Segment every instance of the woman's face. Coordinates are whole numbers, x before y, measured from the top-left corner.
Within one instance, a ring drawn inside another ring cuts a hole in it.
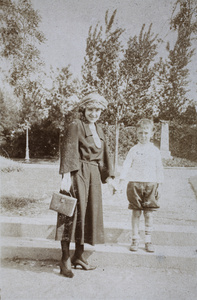
[[[85,109],[85,116],[88,122],[90,123],[94,123],[99,119],[101,112],[101,108],[93,107],[88,107],[88,105]]]

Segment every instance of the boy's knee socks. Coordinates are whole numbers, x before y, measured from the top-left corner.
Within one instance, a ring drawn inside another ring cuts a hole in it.
[[[140,238],[139,235],[132,235],[132,240],[137,240],[138,242]]]
[[[152,227],[145,226],[145,243],[150,243],[151,241],[151,239]]]

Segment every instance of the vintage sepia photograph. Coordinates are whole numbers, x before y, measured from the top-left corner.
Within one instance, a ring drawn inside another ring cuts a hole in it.
[[[0,153],[1,235],[0,239],[1,251],[0,296],[2,300],[151,300],[192,300],[197,298],[197,66],[197,0],[0,0]]]

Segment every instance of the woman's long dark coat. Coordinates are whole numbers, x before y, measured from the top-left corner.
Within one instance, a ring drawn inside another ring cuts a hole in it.
[[[96,124],[96,129],[101,141],[101,148],[97,147],[94,142],[93,136],[88,124],[79,120],[76,120],[71,123],[66,132],[61,153],[60,166],[60,175],[71,171],[72,181],[72,185],[71,189],[72,195],[78,199],[76,208],[73,217],[67,217],[61,214],[58,214],[56,233],[56,240],[72,241],[72,240],[81,244],[88,243],[92,245],[102,243],[104,243],[103,210],[102,203],[101,180],[103,184],[108,177],[113,177],[112,169],[105,139],[102,129]]]

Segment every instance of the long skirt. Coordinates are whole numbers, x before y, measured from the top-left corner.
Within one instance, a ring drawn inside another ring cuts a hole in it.
[[[74,197],[77,198],[77,203],[75,211],[73,217],[68,217],[59,213],[57,217],[56,235],[55,239],[69,242],[74,241],[81,244],[87,243],[91,245],[100,244],[104,243],[104,232],[103,219],[102,196],[100,173],[98,167],[98,165],[94,162],[90,162],[80,161],[80,170],[72,173],[72,185],[71,192]]]

